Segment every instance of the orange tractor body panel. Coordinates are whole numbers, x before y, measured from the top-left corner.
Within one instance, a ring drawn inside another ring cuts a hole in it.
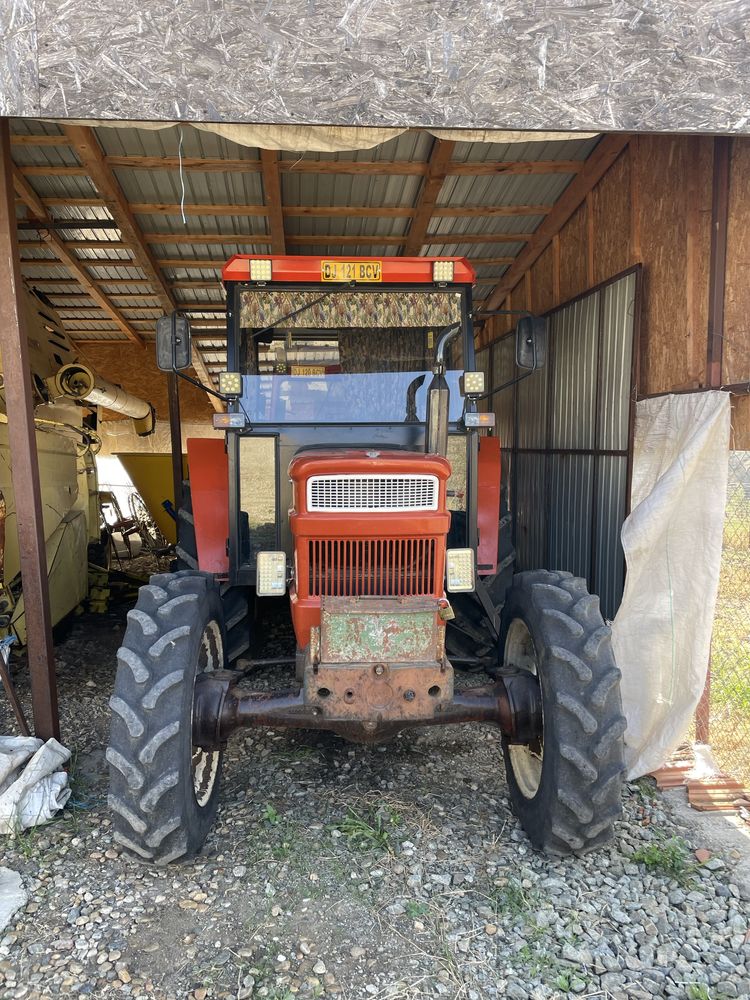
[[[451,472],[449,462],[441,456],[421,453],[351,449],[342,451],[319,451],[298,456],[290,463],[289,472],[294,488],[294,506],[290,514],[291,531],[295,541],[295,581],[290,592],[293,623],[298,645],[303,649],[310,642],[310,629],[320,624],[321,599],[325,597],[442,597],[444,592],[445,552],[451,513],[446,508],[446,484]],[[346,481],[347,477],[390,476],[432,476],[438,481],[434,509],[393,511],[309,510],[308,484],[312,478],[326,476]]]

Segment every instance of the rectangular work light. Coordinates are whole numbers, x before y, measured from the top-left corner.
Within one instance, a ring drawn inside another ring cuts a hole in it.
[[[237,397],[242,396],[242,377],[240,373],[236,372],[223,371],[219,373],[219,390],[224,396]]]
[[[472,592],[475,588],[474,550],[468,548],[463,549],[448,549],[446,553],[446,588],[448,592]]]
[[[482,371],[466,371],[460,378],[460,390],[462,395],[470,397],[482,395],[485,390],[485,373]]]
[[[269,259],[250,259],[250,280],[260,282],[270,281],[272,278],[272,261]]]
[[[452,282],[454,277],[454,262],[451,260],[435,260],[433,263],[433,281],[441,283],[448,282]]]
[[[262,551],[257,554],[256,575],[256,591],[259,596],[283,596],[286,591],[286,556],[284,552]]]

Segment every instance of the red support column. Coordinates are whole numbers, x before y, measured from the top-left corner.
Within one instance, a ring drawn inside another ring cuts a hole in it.
[[[40,738],[60,737],[55,666],[52,638],[45,545],[31,378],[25,327],[16,226],[15,201],[8,118],[0,118],[0,352],[3,362],[5,395],[27,633],[27,650],[32,690],[32,704],[35,733]]]

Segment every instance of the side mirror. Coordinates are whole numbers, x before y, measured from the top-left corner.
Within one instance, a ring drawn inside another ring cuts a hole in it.
[[[516,365],[521,368],[535,370],[544,366],[546,362],[547,344],[547,321],[544,317],[530,316],[523,316],[518,321],[516,327]]]
[[[156,357],[158,368],[163,371],[171,371],[187,369],[191,364],[191,337],[189,320],[187,316],[178,312],[173,312],[162,317],[157,321],[156,330]]]

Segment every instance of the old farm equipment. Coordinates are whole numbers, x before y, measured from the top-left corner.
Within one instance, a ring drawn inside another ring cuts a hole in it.
[[[508,518],[502,512],[499,441],[491,435],[494,415],[477,410],[485,392],[483,373],[475,371],[471,294],[474,272],[463,258],[365,259],[234,256],[222,271],[227,293],[227,368],[218,381],[228,411],[213,418],[226,439],[188,441],[190,489],[179,515],[178,572],[153,576],[130,613],[112,700],[110,803],[117,837],[132,854],[161,864],[196,853],[206,839],[217,805],[223,746],[236,729],[250,726],[324,729],[363,743],[383,741],[406,727],[482,721],[500,726],[512,804],[535,847],[560,854],[588,851],[610,839],[620,810],[623,720],[610,634],[584,581],[564,572],[534,571],[511,576]],[[249,643],[249,608],[258,597],[287,595],[296,639],[296,670],[288,691],[248,692],[228,668]],[[177,314],[160,320],[156,347],[161,368],[179,370],[190,365],[190,326]],[[517,325],[517,360],[528,375],[544,361],[544,322],[525,316]],[[453,661],[488,667],[495,683],[463,689],[454,683]]]
[[[47,297],[38,291],[25,290],[25,317],[35,403],[35,419],[52,621],[57,624],[89,594],[89,561],[101,563],[107,558],[102,543],[97,476],[94,457],[101,444],[91,417],[99,405],[132,418],[137,432],[144,436],[153,430],[155,415],[149,403],[133,396],[99,376],[81,360]],[[0,629],[11,634],[22,644],[27,640],[18,543],[15,524],[16,513],[3,389],[0,385],[0,606]]]

